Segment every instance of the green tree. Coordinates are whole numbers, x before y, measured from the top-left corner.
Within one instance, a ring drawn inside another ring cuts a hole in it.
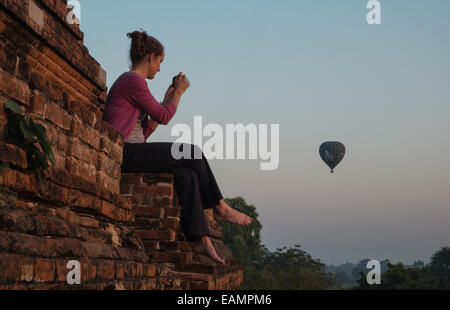
[[[450,247],[441,247],[441,249],[435,252],[431,258],[431,262],[430,267],[434,274],[438,277],[439,281],[439,286],[438,284],[439,289],[443,289],[447,290],[450,289]]]
[[[365,289],[370,290],[374,289],[389,290],[416,290],[423,289],[428,290],[433,289],[437,289],[439,281],[432,271],[430,267],[423,267],[419,268],[415,267],[406,267],[401,263],[393,265],[395,264],[388,264],[388,270],[381,276],[381,284],[377,285],[378,284],[368,285],[366,279],[366,275],[361,272],[361,278],[357,281],[358,285],[355,289]]]
[[[274,252],[270,252],[261,242],[260,234],[262,226],[258,219],[258,214],[254,205],[248,205],[242,197],[235,198],[226,198],[225,201],[233,208],[250,216],[253,220],[251,224],[246,226],[239,226],[228,223],[219,223],[223,228],[223,241],[231,250],[236,259],[240,264],[244,271],[244,280],[240,288],[245,289],[265,289],[269,290],[278,289],[324,289],[332,287],[334,284],[333,277],[329,274],[325,273],[325,265],[318,260],[313,259],[309,254],[301,250],[299,244],[292,248],[282,248],[278,249]]]
[[[241,225],[237,225],[225,222],[219,222],[223,229],[223,241],[231,250],[234,256],[239,263],[246,266],[250,264],[260,263],[263,256],[264,249],[261,245],[261,239],[260,234],[262,226],[258,219],[258,214],[255,207],[252,205],[248,205],[242,197],[238,197],[234,198],[226,198],[223,200],[233,208],[251,217],[253,220],[251,224],[245,226]]]

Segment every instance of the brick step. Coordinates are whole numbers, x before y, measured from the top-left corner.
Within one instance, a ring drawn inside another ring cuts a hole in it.
[[[223,265],[212,263],[208,263],[210,264],[204,263],[193,262],[185,263],[178,263],[174,265],[174,271],[179,272],[191,273],[200,274],[221,274],[234,273],[240,270],[239,266],[237,265],[235,261],[230,261]]]
[[[174,241],[175,239],[176,234],[174,230],[169,229],[165,230],[150,230],[141,229],[139,230],[135,230],[135,234],[142,239],[145,240]]]
[[[186,263],[184,264],[191,262],[193,257],[193,253],[191,252],[169,251],[152,251],[147,253],[149,257],[149,262],[152,263]]]

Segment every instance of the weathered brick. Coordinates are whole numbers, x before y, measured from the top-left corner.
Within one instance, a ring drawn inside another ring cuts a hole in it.
[[[90,227],[95,228],[99,227],[99,221],[94,218],[85,216],[81,216],[75,215],[74,223],[75,221],[75,223],[85,227]]]
[[[87,108],[83,103],[79,102],[71,102],[70,107],[70,113],[72,113],[76,115],[82,122],[86,124],[93,125],[95,119],[95,115],[87,109]]]
[[[148,187],[147,192],[148,195],[152,195],[159,196],[157,195],[164,196],[169,196],[169,197],[173,195],[173,186],[172,186],[168,184],[161,183],[161,185],[153,185]]]
[[[161,219],[161,228],[165,228],[178,229],[180,228],[180,220],[176,218],[164,218],[166,219]]]
[[[96,149],[98,149],[100,145],[100,139],[98,136],[98,131],[97,131],[92,128],[85,125],[79,128],[80,130],[80,138],[85,142],[91,146]]]
[[[126,184],[120,183],[120,193],[123,194],[131,194],[132,188],[133,185],[129,184]]]
[[[30,89],[36,89],[43,93],[46,93],[46,88],[47,88],[46,84],[46,80],[42,74],[38,72],[34,71],[32,71],[30,77],[30,81],[29,85]]]
[[[126,210],[121,208],[117,208],[117,213],[116,218],[118,221],[125,222],[133,222],[134,218],[134,213],[130,210]]]
[[[171,230],[136,230],[135,233],[138,236],[142,239],[155,240],[174,240],[175,238],[175,231]]]
[[[186,263],[190,261],[191,261],[193,254],[192,252],[171,252],[165,251],[167,252],[151,252],[149,255],[150,261],[154,263],[162,263],[166,262],[175,263]]]
[[[24,82],[20,80],[8,73],[0,69],[0,92],[2,92],[6,95],[28,106],[30,102],[30,89],[28,85]]]
[[[152,204],[153,206],[162,207],[171,207],[173,203],[173,201],[172,197],[164,196],[165,197],[157,196],[152,196]]]
[[[19,62],[17,75],[19,79],[23,80],[27,82],[29,81],[31,73],[31,67],[28,62],[26,58],[18,58],[18,62]]]
[[[2,47],[0,50],[0,65],[3,69],[11,74],[13,74],[16,67],[17,56],[16,58],[17,53],[16,48],[10,44],[6,44],[6,46]]]
[[[105,190],[107,191],[109,195],[114,196],[114,195],[119,193],[120,191],[120,186],[116,179],[113,178],[107,175],[107,174],[100,170],[96,170],[96,183],[98,187],[98,190]]]
[[[147,253],[150,251],[152,251],[159,250],[160,248],[159,244],[160,245],[159,241],[153,240],[143,240],[144,247]]]
[[[115,270],[114,261],[108,260],[98,260],[96,264],[96,280],[104,281],[106,280],[110,280],[114,279],[115,275]]]
[[[82,284],[88,282],[94,281],[94,280],[98,279],[97,275],[98,269],[98,264],[94,262],[96,261],[90,260],[82,260],[81,262],[80,260],[81,278],[81,282]],[[99,273],[101,274],[103,270]]]
[[[159,218],[163,217],[163,210],[162,208],[152,207],[135,207],[134,210],[135,215],[138,216],[145,216],[150,217]]]
[[[68,113],[55,104],[50,102],[51,103],[47,103],[47,108],[45,116],[46,118],[47,119],[51,121],[56,125],[60,127],[65,130],[70,131],[71,127],[71,124],[72,120]]]
[[[180,208],[176,208],[168,207],[166,208],[164,208],[165,215],[169,217],[181,217],[181,212],[182,212]]]
[[[95,242],[83,242],[82,245],[83,247],[86,251],[88,257],[93,258],[115,259],[119,257],[118,256],[113,247],[109,245],[103,243]]]
[[[124,184],[134,184],[138,185],[142,183],[142,174],[132,173],[122,173],[120,182]]]
[[[102,200],[101,203],[100,213],[103,215],[112,219],[116,219],[117,215],[117,207],[116,207],[110,203],[104,200]]]
[[[36,261],[34,271],[34,281],[39,282],[49,282],[54,281],[55,277],[55,271],[56,267],[54,262],[50,259],[36,258]]]
[[[21,148],[15,145],[6,143],[0,142],[0,161],[7,162],[17,166],[21,168],[26,169],[28,165],[26,152]]]
[[[33,258],[19,255],[0,253],[0,282],[17,282],[22,281],[29,282],[33,280],[34,266],[35,259]]]
[[[159,245],[161,250],[167,250],[176,251],[174,250],[188,251],[192,250],[191,246],[190,246],[189,242],[179,241],[173,241],[171,242],[160,242]]]
[[[153,264],[143,264],[143,276],[148,277],[154,277],[156,272],[156,266]]]

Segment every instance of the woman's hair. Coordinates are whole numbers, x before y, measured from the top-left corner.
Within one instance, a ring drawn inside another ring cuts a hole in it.
[[[131,69],[142,60],[145,55],[153,53],[157,56],[159,56],[163,53],[164,49],[163,45],[159,41],[153,37],[148,35],[142,28],[141,31],[134,31],[126,34],[131,40],[130,55],[131,65]]]

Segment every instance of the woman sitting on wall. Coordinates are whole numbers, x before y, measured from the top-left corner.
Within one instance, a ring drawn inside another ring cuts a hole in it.
[[[175,188],[182,208],[181,223],[184,233],[189,240],[195,242],[194,249],[207,255],[217,262],[224,264],[224,260],[218,256],[208,236],[210,233],[205,216],[204,209],[213,208],[216,221],[225,221],[241,225],[249,225],[253,220],[248,216],[231,208],[224,200],[207,160],[197,146],[183,143],[179,145],[179,151],[188,146],[191,151],[191,157],[176,159],[172,156],[172,142],[161,142],[145,143],[147,139],[159,124],[168,124],[175,114],[182,95],[190,85],[185,75],[180,72],[173,80],[173,84],[167,89],[162,105],[153,97],[147,86],[146,79],[153,79],[160,70],[160,66],[165,56],[162,44],[144,31],[135,31],[126,35],[132,40],[130,49],[131,71],[125,72],[115,81],[108,94],[103,120],[109,122],[113,128],[120,132],[124,139],[122,172],[147,173],[173,173]],[[201,154],[201,158],[194,157],[195,154]]]

